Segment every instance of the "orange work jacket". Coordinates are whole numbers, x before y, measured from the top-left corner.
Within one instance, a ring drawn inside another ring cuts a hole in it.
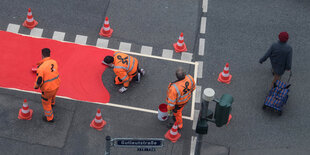
[[[49,57],[42,59],[41,61],[37,63],[39,66],[37,70],[36,84],[37,84],[38,78],[41,77],[42,77],[42,81],[40,85],[39,86],[42,92],[43,91],[48,91],[57,90],[55,89],[59,88],[60,82],[57,62]]]
[[[169,84],[168,88],[166,101],[168,104],[168,110],[171,110],[175,108],[175,106],[182,107],[190,100],[192,93],[195,89],[196,88],[194,79],[193,78],[191,75],[186,75],[184,79],[183,80],[172,83]]]
[[[115,52],[113,56],[114,56],[114,60],[113,65],[114,63],[114,68],[113,70],[114,72],[124,84],[125,87],[128,87],[129,83],[132,79],[137,73],[138,64],[138,60],[135,58],[126,54],[119,52]]]

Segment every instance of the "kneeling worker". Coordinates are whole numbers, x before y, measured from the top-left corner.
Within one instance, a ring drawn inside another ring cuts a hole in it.
[[[44,111],[45,116],[43,116],[43,120],[47,122],[54,122],[54,117],[52,108],[55,104],[55,100],[56,94],[59,88],[60,82],[58,70],[58,66],[56,61],[50,58],[50,51],[48,48],[44,48],[43,50],[42,48],[42,59],[41,61],[37,63],[38,67],[36,80],[34,88],[36,89],[40,88],[42,93],[41,97],[42,101],[42,104]]]
[[[183,128],[182,112],[184,107],[188,102],[190,99],[192,95],[192,93],[195,89],[196,88],[194,78],[190,75],[186,75],[185,71],[182,68],[178,68],[176,72],[177,81],[170,83],[168,87],[166,102],[168,103],[168,112],[171,113],[172,111],[179,129]]]
[[[116,85],[121,84],[123,84],[123,87],[119,89],[120,94],[121,93],[125,92],[128,88],[129,84],[132,80],[133,79],[135,79],[136,82],[140,82],[141,76],[143,76],[145,74],[145,70],[141,68],[141,70],[139,67],[138,60],[135,58],[126,54],[117,51],[115,52],[114,52],[113,56],[106,56],[102,62],[102,63],[111,67],[113,67],[113,70],[116,75],[114,81]]]

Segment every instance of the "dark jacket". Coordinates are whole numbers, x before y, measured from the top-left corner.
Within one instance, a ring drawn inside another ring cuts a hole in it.
[[[271,63],[274,73],[278,75],[283,75],[286,69],[287,70],[291,70],[292,60],[292,47],[286,43],[284,43],[279,41],[276,43],[272,44],[272,45],[266,53],[260,60],[259,62],[262,63],[268,59],[269,57],[271,62]]]

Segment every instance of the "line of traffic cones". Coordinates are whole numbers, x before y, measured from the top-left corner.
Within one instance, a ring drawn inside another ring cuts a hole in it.
[[[224,66],[223,72],[220,73],[218,79],[218,81],[223,83],[230,84],[232,76],[229,72],[229,63],[226,63],[225,68]]]
[[[91,127],[99,131],[101,131],[104,126],[106,125],[106,121],[103,120],[102,117],[100,109],[98,107],[96,115],[92,122],[91,121],[90,127]]]
[[[27,17],[23,24],[23,26],[29,28],[29,29],[33,29],[38,23],[33,17],[31,9],[29,8],[28,10]]]

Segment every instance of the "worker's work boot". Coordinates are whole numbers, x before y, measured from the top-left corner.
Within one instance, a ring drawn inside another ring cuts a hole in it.
[[[141,74],[139,72],[137,75],[137,78],[135,82],[138,83],[140,83],[141,78]]]
[[[125,93],[123,92],[127,91],[128,88],[124,87],[121,87],[119,90],[120,93]]]
[[[42,117],[43,121],[50,123],[53,123],[54,121],[54,117],[52,120],[48,121],[46,117],[47,116],[44,116]]]

